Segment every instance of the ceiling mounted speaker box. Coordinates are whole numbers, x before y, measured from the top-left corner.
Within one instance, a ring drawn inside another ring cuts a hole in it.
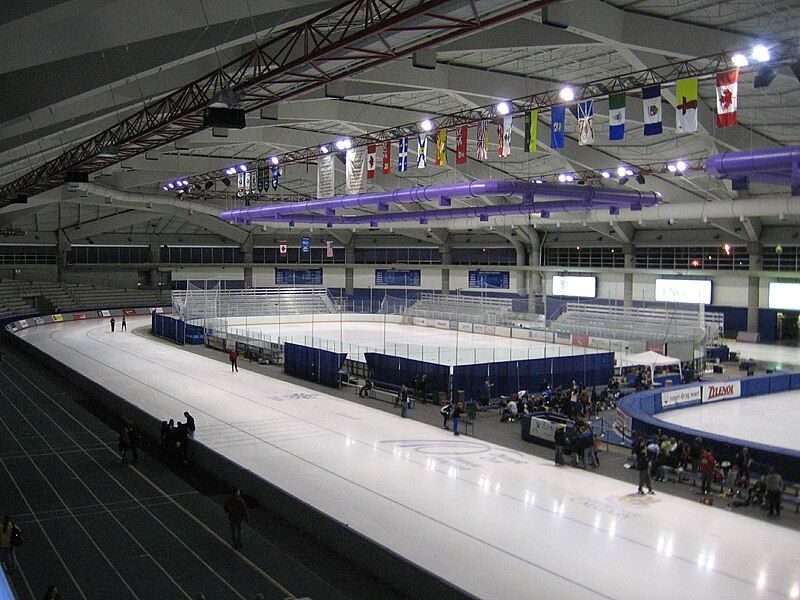
[[[89,176],[88,172],[78,171],[68,171],[65,175],[65,183],[89,183]]]
[[[245,111],[241,109],[235,109],[215,107],[210,107],[205,109],[203,117],[203,123],[204,127],[235,129],[242,129],[246,127]]]

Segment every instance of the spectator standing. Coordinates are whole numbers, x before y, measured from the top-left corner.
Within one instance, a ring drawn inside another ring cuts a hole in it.
[[[655,494],[652,487],[652,478],[650,472],[650,463],[646,449],[642,448],[637,455],[636,468],[639,472],[639,477],[638,494],[644,494],[643,488],[646,484],[648,488],[648,494]]]
[[[119,432],[118,441],[118,449],[121,455],[121,465],[128,465],[127,453],[131,448],[130,436],[128,430],[126,426],[123,426]]]
[[[184,415],[186,419],[186,426],[188,431],[189,437],[194,438],[194,435],[196,428],[195,420],[189,412],[185,410]]]
[[[737,473],[734,481],[734,485],[740,485],[742,482],[745,486],[749,485],[750,476],[750,472],[752,461],[747,447],[743,447],[739,453],[736,456],[734,460],[734,464],[737,468]]]
[[[448,429],[447,422],[450,417],[451,412],[453,408],[453,403],[449,402],[445,404],[440,408],[440,413],[443,417],[443,429]]]
[[[557,466],[561,466],[565,464],[564,455],[564,451],[567,443],[566,428],[566,424],[559,424],[554,434],[555,452],[555,463]]]
[[[699,462],[699,470],[701,474],[701,493],[706,495],[711,493],[711,486],[716,468],[716,458],[710,450],[704,449],[701,454]]]
[[[21,545],[21,530],[11,521],[9,515],[4,515],[2,527],[0,531],[0,546],[2,550],[2,557],[3,561],[6,565],[8,572],[13,574],[16,568],[15,548]]]
[[[408,411],[410,403],[410,399],[407,395],[405,399],[406,400],[401,400],[401,417],[406,419]]]
[[[137,430],[132,426],[128,426],[127,428],[130,445],[130,448],[133,460],[132,461],[133,465],[138,463],[138,452],[139,434]]]
[[[408,388],[404,383],[395,398],[394,406],[396,407],[400,404],[406,404],[409,395],[408,392]]]
[[[455,437],[460,435],[458,430],[460,417],[464,410],[463,404],[459,403],[454,406],[451,414],[451,418],[453,423],[453,429]]]
[[[231,365],[231,369],[233,373],[235,371],[238,372],[238,355],[235,349],[234,349],[230,352],[229,357],[229,358]]]
[[[491,402],[492,395],[491,388],[494,387],[494,383],[493,385],[488,377],[487,377],[484,383],[485,390],[487,399],[487,402]]]
[[[121,325],[121,332],[123,331],[127,331],[127,324],[125,315],[122,316]]]
[[[112,334],[115,330],[116,321],[114,317],[111,317],[110,322],[110,326]]]
[[[232,541],[233,547],[240,551],[243,547],[243,532],[242,525],[244,521],[249,521],[248,509],[245,501],[242,497],[239,489],[237,488],[232,496],[225,502],[224,509],[228,516],[231,529]]]
[[[767,507],[769,516],[780,516],[781,504],[781,497],[783,482],[781,477],[774,467],[770,467],[765,478]]]

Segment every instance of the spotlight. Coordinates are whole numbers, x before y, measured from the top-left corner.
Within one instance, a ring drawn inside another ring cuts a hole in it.
[[[177,180],[175,183],[178,187],[182,187],[183,186],[183,182],[181,180]]]
[[[352,144],[351,140],[348,138],[343,138],[343,139],[336,140],[335,145],[338,150],[345,150],[351,148]]]
[[[189,184],[188,180],[184,180],[186,179],[182,180],[183,185],[187,185]]]
[[[571,174],[567,174],[565,177],[566,181],[569,182],[573,182],[574,180],[574,176]]]
[[[544,183],[544,180],[540,178],[536,178],[538,179],[535,179],[535,183],[540,184]]]
[[[667,165],[667,168],[670,173],[675,173],[677,170],[677,166],[671,163]]]
[[[270,158],[270,162],[274,165],[278,165],[279,164],[279,160],[277,156],[273,156]]]
[[[426,132],[430,132],[433,128],[433,124],[431,120],[427,119],[421,121],[419,125],[422,130]]]
[[[623,177],[625,176],[627,171],[626,167],[622,166],[619,166],[616,172],[619,177]]]
[[[565,86],[560,90],[559,95],[561,99],[566,102],[574,101],[575,95],[574,90],[569,86]]]
[[[228,178],[226,177],[221,179],[221,182],[227,187],[231,185],[231,180]]]
[[[204,186],[205,189],[208,190],[210,189],[214,186],[214,182],[212,181],[207,181]]]
[[[320,148],[320,152],[323,154],[327,154],[329,151],[329,147],[326,145],[321,145]]]
[[[501,102],[496,105],[497,112],[501,115],[507,115],[511,112],[511,108],[509,104],[506,102]]]
[[[163,190],[167,191],[169,189],[167,185],[164,185],[163,188]]]
[[[768,87],[777,75],[777,71],[770,66],[764,64],[757,72],[754,81],[754,88],[758,89]]]
[[[173,183],[168,183],[167,185],[169,189],[174,189],[174,187],[175,187]]]
[[[677,171],[682,173],[686,171],[688,167],[687,163],[682,160],[678,160],[675,166],[677,170]]]
[[[724,245],[723,243],[723,249],[726,255],[730,255],[732,250],[732,248],[730,244],[729,243],[725,243]]]
[[[771,56],[770,51],[768,47],[762,44],[758,44],[752,48],[751,57],[757,62],[766,62],[770,60]]]
[[[604,169],[601,173],[601,175],[603,179],[607,179],[611,177],[611,173],[609,171],[605,170]]]
[[[625,175],[629,177],[634,175],[634,171],[631,169],[630,168],[626,168],[625,173]]]
[[[234,167],[230,167],[225,170],[225,174],[232,175],[236,173],[236,168]]]
[[[246,172],[248,169],[247,170],[247,165],[243,164],[239,166],[239,170],[242,172]]]
[[[745,55],[740,53],[732,55],[731,60],[734,65],[739,68],[745,67],[749,65],[749,61]]]
[[[562,173],[558,175],[558,181],[562,183],[566,182],[567,180],[567,176],[564,174]]]
[[[639,173],[636,177],[636,181],[641,185],[645,184],[645,180],[646,181],[644,176],[640,174]]]

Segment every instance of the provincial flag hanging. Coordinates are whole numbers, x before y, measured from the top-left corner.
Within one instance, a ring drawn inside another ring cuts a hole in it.
[[[243,192],[245,185],[245,176],[244,178],[245,173],[241,172],[240,171],[237,175],[237,192],[239,193]]]
[[[383,145],[383,151],[382,174],[391,174],[391,141],[386,141]]]
[[[579,145],[589,145],[593,144],[595,140],[594,136],[593,119],[593,101],[587,101],[578,103]]]
[[[441,130],[437,132],[436,141],[436,162],[435,164],[440,166],[446,164],[446,146],[447,134],[446,130]]]
[[[609,98],[609,140],[620,140],[624,139],[626,115],[626,93],[612,94]]]
[[[326,198],[335,196],[335,170],[334,155],[332,153],[323,155],[318,159],[317,180],[317,198]]]
[[[467,125],[463,125],[458,128],[456,135],[456,164],[463,164],[467,162],[467,149],[468,127]]]
[[[367,179],[373,179],[375,175],[376,167],[376,145],[372,144],[367,146]]]
[[[333,258],[334,254],[333,248],[331,240],[326,240],[326,257],[329,258]]]
[[[406,172],[408,169],[408,137],[403,137],[398,140],[398,172]]]
[[[481,121],[477,124],[476,133],[476,139],[477,143],[476,158],[479,160],[488,160],[488,144],[487,121]]]
[[[738,89],[739,68],[730,71],[721,73],[716,76],[717,113],[716,124],[719,128],[736,125],[737,121]]]
[[[508,157],[511,153],[512,116],[506,114],[498,124],[498,155],[501,157]]]
[[[527,111],[525,114],[525,134],[524,151],[527,153],[534,153],[536,149],[538,133],[538,108],[537,110]]]
[[[698,103],[698,81],[697,77],[694,77],[676,81],[676,132],[683,133],[696,132],[698,125],[697,117]]]
[[[244,187],[245,194],[249,194],[251,189],[252,181],[252,172],[248,170],[245,174]]]
[[[644,136],[658,135],[662,133],[662,123],[661,96],[660,85],[656,84],[645,88],[642,91],[644,119]]]
[[[279,178],[281,174],[281,168],[276,166],[270,168],[271,176],[271,181],[273,190],[277,190]]]
[[[353,195],[363,193],[366,165],[366,147],[360,147],[347,150],[345,163],[346,183],[346,193]]]
[[[279,250],[280,256],[284,257],[287,256],[288,252],[288,246],[286,241],[284,240],[283,240],[279,242]]]
[[[551,108],[551,148],[556,149],[565,148],[565,118],[566,114],[565,107],[561,106],[555,106]]]
[[[417,135],[418,149],[417,161],[416,165],[418,169],[422,169],[426,168],[427,164],[427,152],[428,138],[427,133],[420,133]]]

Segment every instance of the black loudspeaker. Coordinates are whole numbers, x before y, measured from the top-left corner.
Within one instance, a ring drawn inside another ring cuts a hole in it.
[[[242,129],[246,127],[245,111],[240,109],[235,109],[214,107],[210,107],[205,109],[203,117],[203,123],[204,127],[236,129]]]
[[[65,183],[89,183],[89,176],[88,172],[78,171],[68,171],[65,175]]]
[[[10,202],[13,204],[26,204],[28,200],[28,196],[24,194],[19,194]]]

